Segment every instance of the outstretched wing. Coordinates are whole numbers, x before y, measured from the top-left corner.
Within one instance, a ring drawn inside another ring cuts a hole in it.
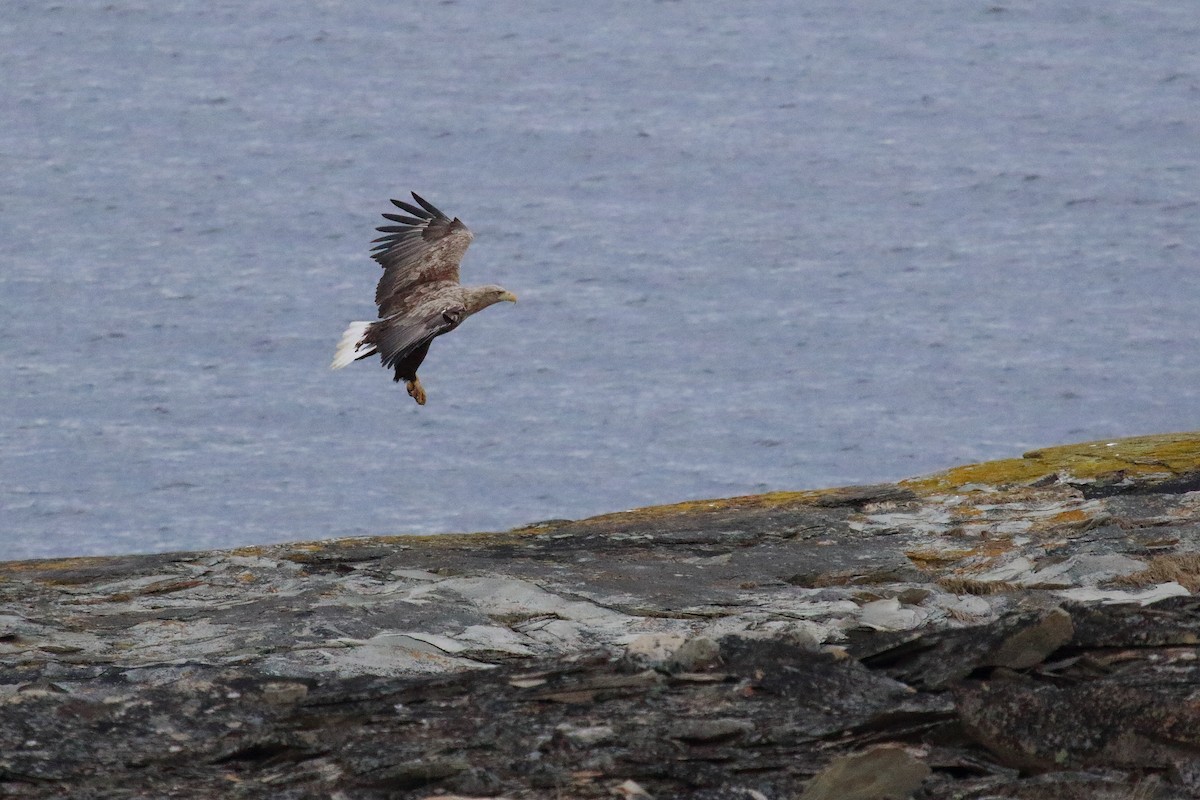
[[[385,317],[402,307],[404,297],[420,285],[435,282],[459,283],[459,265],[474,235],[458,218],[451,219],[413,191],[412,196],[417,205],[393,199],[392,204],[411,215],[383,214],[384,218],[399,224],[383,226],[376,229],[386,235],[374,240],[372,256],[385,270],[377,286],[376,297],[380,317]]]
[[[366,339],[375,345],[385,367],[394,367],[417,349],[428,344],[433,338],[455,329],[465,316],[466,309],[462,299],[462,290],[458,285],[447,282],[427,285],[413,295],[408,296],[404,308],[394,315],[385,318],[373,324]]]

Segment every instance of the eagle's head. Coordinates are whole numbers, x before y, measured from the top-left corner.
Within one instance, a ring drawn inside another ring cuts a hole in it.
[[[488,285],[477,287],[472,287],[466,291],[466,299],[467,313],[472,314],[489,306],[502,301],[516,302],[517,298],[515,294],[497,285]]]

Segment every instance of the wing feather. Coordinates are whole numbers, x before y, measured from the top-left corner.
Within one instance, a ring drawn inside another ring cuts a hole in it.
[[[411,225],[421,225],[423,220],[417,218],[387,213],[383,213],[382,216],[386,219]]]
[[[400,200],[392,199],[391,201],[395,206],[416,216],[423,219],[432,219],[434,215],[422,209]]]
[[[445,218],[445,215],[437,208],[416,193],[415,192],[411,192],[413,198],[419,205],[436,218]]]
[[[385,269],[377,286],[375,301],[379,307],[380,317],[387,317],[404,308],[406,296],[425,284],[447,282],[455,285],[459,284],[459,265],[474,235],[458,218],[449,218],[435,206],[413,192],[412,196],[416,206],[401,200],[390,200],[394,205],[413,216],[409,217],[393,214],[384,214],[385,219],[401,224],[380,226],[377,230],[385,235],[373,240],[372,257]]]

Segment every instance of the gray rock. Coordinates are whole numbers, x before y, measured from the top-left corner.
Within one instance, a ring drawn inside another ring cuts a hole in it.
[[[903,748],[892,746],[879,746],[863,752],[837,758],[807,786],[799,800],[906,800],[918,789],[931,771],[929,766]]]
[[[987,664],[1019,670],[1029,668],[1041,663],[1052,653],[1072,640],[1074,630],[1070,614],[1060,608],[1053,608],[1031,624],[1007,636],[987,658]]]
[[[707,636],[698,636],[687,640],[673,653],[666,663],[666,669],[675,672],[693,672],[710,666],[718,662],[720,657],[720,648],[717,642]]]
[[[710,743],[740,737],[754,732],[755,728],[753,721],[742,719],[716,718],[714,719],[690,720],[680,721],[671,728],[668,735],[672,738],[690,742]]]

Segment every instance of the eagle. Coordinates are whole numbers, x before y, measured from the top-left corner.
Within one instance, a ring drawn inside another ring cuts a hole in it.
[[[457,217],[452,219],[413,191],[414,204],[394,199],[390,202],[409,216],[387,213],[382,216],[395,224],[376,228],[385,235],[373,241],[372,257],[384,270],[375,294],[379,320],[351,322],[338,342],[331,368],[339,369],[378,352],[384,368],[394,369],[394,382],[405,381],[407,392],[420,405],[426,404],[426,394],[417,374],[434,338],[454,330],[468,317],[500,301],[516,302],[516,295],[497,285],[465,287],[460,284],[459,265],[474,235]]]

